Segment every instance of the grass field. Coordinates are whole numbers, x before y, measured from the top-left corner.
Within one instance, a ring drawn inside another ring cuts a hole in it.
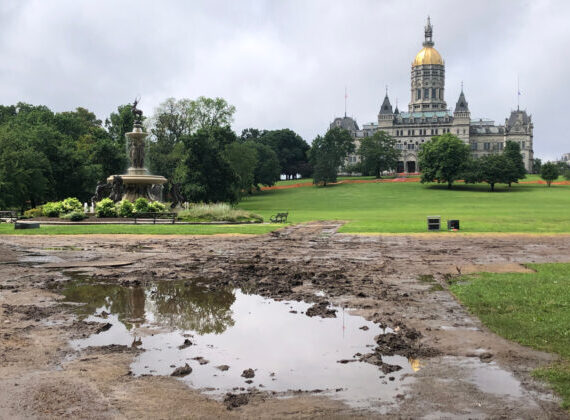
[[[459,281],[450,287],[463,304],[494,332],[513,341],[540,350],[556,353],[562,357],[562,361],[556,365],[536,370],[534,375],[551,383],[552,387],[563,397],[563,406],[570,409],[570,275],[570,264],[528,264],[536,273],[529,274],[514,273],[506,274],[483,273],[461,277]]]
[[[33,229],[15,230],[13,224],[0,224],[0,234],[36,235],[81,234],[131,234],[154,235],[201,235],[224,234],[263,234],[275,230],[283,225],[254,224],[234,225],[133,225],[77,225],[73,226],[57,225],[41,225],[39,229]]]
[[[461,231],[469,233],[487,232],[554,233],[570,233],[570,185],[558,185],[548,188],[544,185],[534,184],[514,184],[510,191],[505,186],[499,185],[496,192],[491,193],[487,184],[470,185],[456,184],[452,190],[448,190],[445,185],[398,182],[386,183],[344,184],[321,187],[312,186],[288,189],[263,191],[245,198],[238,207],[261,214],[268,221],[269,216],[278,212],[289,211],[289,222],[295,223],[313,220],[343,220],[348,222],[340,231],[347,233],[405,233],[426,232],[426,216],[439,215],[444,223],[448,219],[459,219]]]

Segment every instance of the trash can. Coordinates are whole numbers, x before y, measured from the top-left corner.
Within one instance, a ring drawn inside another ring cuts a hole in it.
[[[427,216],[427,230],[430,231],[436,230],[440,230],[441,222],[441,217],[439,216]]]
[[[447,226],[448,230],[458,230],[460,229],[460,225],[459,220],[452,219],[447,221]]]

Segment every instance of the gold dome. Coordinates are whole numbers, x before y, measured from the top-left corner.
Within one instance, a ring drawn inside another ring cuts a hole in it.
[[[427,65],[434,65],[432,64],[442,65],[444,64],[440,54],[435,48],[428,46],[420,50],[413,61],[412,66]]]

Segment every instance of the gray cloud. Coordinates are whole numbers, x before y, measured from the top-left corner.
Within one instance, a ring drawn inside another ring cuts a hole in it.
[[[563,113],[569,92],[565,75],[570,44],[570,3],[563,1],[390,1],[355,0],[350,2],[325,0],[303,1],[150,1],[4,0],[0,6],[0,89],[3,105],[21,101],[46,105],[59,112],[83,105],[102,118],[137,95],[142,95],[141,106],[148,115],[166,97],[222,96],[237,107],[234,129],[238,132],[247,127],[274,129],[288,127],[298,132],[308,141],[325,131],[330,121],[344,112],[344,88],[348,89],[348,112],[361,124],[375,120],[387,84],[392,104],[397,99],[401,110],[408,107],[410,63],[421,46],[426,15],[431,14],[436,45],[446,63],[446,99],[450,107],[456,102],[462,80],[473,117],[487,117],[501,123],[517,105],[516,80],[520,78],[520,106],[533,115],[535,126],[535,155],[551,160],[570,150]]]

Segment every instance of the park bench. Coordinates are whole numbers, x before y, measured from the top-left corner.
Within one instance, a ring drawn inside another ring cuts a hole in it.
[[[18,217],[15,211],[0,211],[0,221],[4,222],[13,223],[17,221]]]
[[[288,212],[284,212],[286,213],[277,213],[276,215],[272,215],[269,220],[273,223],[285,223],[287,222]]]
[[[148,212],[144,213],[140,213],[133,215],[134,223],[137,224],[137,220],[147,220],[152,219],[154,225],[157,219],[170,219],[172,224],[174,224],[176,219],[177,214],[174,212],[170,213],[170,212],[165,213],[161,212]]]

